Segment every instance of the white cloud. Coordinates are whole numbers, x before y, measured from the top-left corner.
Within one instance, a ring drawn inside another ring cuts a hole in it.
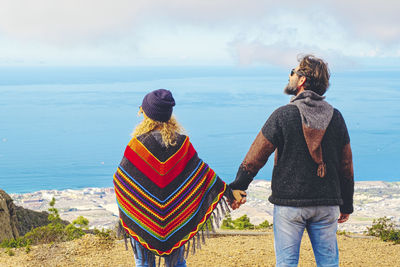
[[[307,0],[300,1],[296,0],[277,1],[269,0],[133,0],[18,0],[12,1],[0,0],[0,35],[3,42],[0,46],[3,51],[0,58],[9,58],[10,50],[2,49],[17,41],[19,48],[28,47],[25,53],[33,58],[39,58],[47,51],[53,52],[42,57],[51,61],[52,56],[61,61],[73,58],[92,61],[97,57],[106,61],[128,61],[137,58],[151,57],[151,48],[155,51],[153,58],[158,57],[172,61],[180,55],[182,59],[197,60],[208,57],[207,61],[219,54],[227,55],[228,51],[240,62],[246,63],[261,62],[288,64],[292,57],[299,52],[313,52],[334,58],[367,57],[398,57],[400,38],[399,18],[400,2],[392,0],[381,1],[369,0],[329,0],[325,1]],[[32,56],[33,47],[40,47],[36,54]],[[162,50],[155,44],[158,42],[163,45]]]
[[[231,52],[241,64],[248,64],[262,62],[267,62],[276,65],[293,66],[293,62],[299,53],[312,53],[320,56],[337,66],[354,65],[357,58],[370,57],[398,57],[398,52],[400,41],[400,29],[397,14],[392,10],[399,10],[400,4],[394,1],[389,3],[385,8],[380,8],[376,13],[377,4],[367,1],[352,1],[351,6],[344,1],[339,0],[334,3],[330,1],[313,5],[308,5],[311,1],[303,1],[304,5],[300,7],[281,9],[276,9],[273,15],[266,17],[258,23],[264,26],[248,34],[242,34],[230,44]],[[391,10],[385,13],[386,8]],[[380,16],[383,19],[377,22]]]
[[[120,0],[116,1],[98,0],[86,0],[82,1],[74,0],[62,0],[58,1],[48,0],[18,0],[16,1],[2,1],[0,12],[0,30],[4,35],[24,40],[44,41],[46,42],[59,44],[93,40],[97,40],[104,37],[111,37],[120,33],[134,24],[135,20],[139,19],[139,12],[142,7],[140,1],[135,1],[135,5],[130,4],[130,1]]]
[[[323,13],[317,13],[311,18],[306,14],[298,14],[286,11],[277,13],[260,23],[265,26],[249,34],[243,33],[230,44],[231,52],[240,64],[247,64],[264,62],[268,62],[275,65],[292,66],[296,59],[296,55],[303,53],[311,53],[322,57],[339,65],[350,65],[354,64],[351,58],[356,57],[375,56],[382,53],[373,44],[353,37],[332,17]],[[296,17],[295,23],[290,19]]]
[[[400,30],[399,26],[400,22],[399,14],[400,8],[400,2],[395,0],[378,1],[372,0],[365,0],[367,1],[357,0],[349,1],[343,0],[329,1],[329,8],[333,14],[335,14],[338,20],[341,20],[349,32],[360,38],[373,41],[384,42],[388,44],[398,43],[400,40]]]

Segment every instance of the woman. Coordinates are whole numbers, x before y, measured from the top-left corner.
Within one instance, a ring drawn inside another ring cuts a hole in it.
[[[159,89],[149,93],[144,97],[139,112],[145,119],[135,128],[131,140],[126,148],[123,158],[114,176],[114,183],[117,200],[120,212],[120,223],[130,237],[135,256],[136,266],[155,266],[155,256],[162,256],[165,260],[166,266],[186,266],[184,254],[186,245],[186,257],[191,244],[194,254],[195,246],[200,247],[200,235],[204,244],[204,231],[208,232],[212,224],[210,217],[217,222],[222,219],[227,207],[222,195],[225,195],[230,203],[240,203],[242,191],[238,190],[234,192],[220,179],[210,167],[199,158],[188,137],[183,134],[183,129],[172,115],[173,108],[175,101],[170,91],[163,89]]]

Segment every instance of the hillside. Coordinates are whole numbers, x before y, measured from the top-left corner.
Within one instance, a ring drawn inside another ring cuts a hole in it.
[[[133,255],[131,250],[126,251],[123,241],[119,241],[112,243],[104,243],[97,237],[90,235],[86,235],[82,239],[58,244],[34,246],[28,254],[22,249],[17,249],[14,256],[9,256],[4,249],[0,249],[0,266],[134,266]],[[195,255],[189,255],[187,262],[188,266],[264,266],[274,266],[273,238],[272,231],[265,235],[259,236],[221,236],[210,238]],[[340,266],[400,266],[400,245],[395,245],[372,238],[352,238],[344,236],[338,236],[340,256]],[[300,262],[299,266],[315,266],[310,243],[307,236],[302,242]]]
[[[105,228],[112,229],[117,222],[119,213],[117,207],[113,188],[87,188],[78,190],[45,190],[23,194],[12,194],[10,195],[14,201],[15,205],[39,212],[46,211],[49,207],[49,203],[54,196],[56,200],[56,208],[59,209],[61,218],[68,221],[72,221],[79,216],[83,216],[89,219],[90,227]],[[363,233],[366,229],[366,227],[371,226],[373,219],[386,216],[391,218],[394,222],[400,226],[400,182],[391,182],[371,181],[369,182],[356,182],[354,200],[354,212],[351,216],[349,221],[344,224],[339,225],[339,229],[357,233]],[[272,222],[273,205],[267,200],[271,193],[270,182],[263,180],[256,180],[249,186],[247,203],[241,206],[241,208],[232,212],[232,218],[237,218],[245,214],[248,216],[253,224],[258,224],[266,220]]]

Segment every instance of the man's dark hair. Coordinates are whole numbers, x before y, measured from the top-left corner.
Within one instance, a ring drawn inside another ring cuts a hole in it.
[[[328,64],[321,59],[317,58],[312,55],[299,56],[298,60],[300,63],[298,72],[302,74],[306,77],[306,81],[304,85],[305,90],[311,90],[320,95],[324,95],[328,88],[329,84],[330,72],[328,68]]]

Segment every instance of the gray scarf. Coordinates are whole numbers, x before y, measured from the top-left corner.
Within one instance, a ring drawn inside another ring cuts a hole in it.
[[[302,122],[303,133],[311,156],[318,165],[317,174],[320,177],[324,177],[326,173],[326,165],[323,160],[321,143],[324,135],[333,115],[333,107],[325,101],[325,97],[321,96],[314,92],[309,90],[305,90],[290,100],[290,104],[295,105],[299,109]]]

